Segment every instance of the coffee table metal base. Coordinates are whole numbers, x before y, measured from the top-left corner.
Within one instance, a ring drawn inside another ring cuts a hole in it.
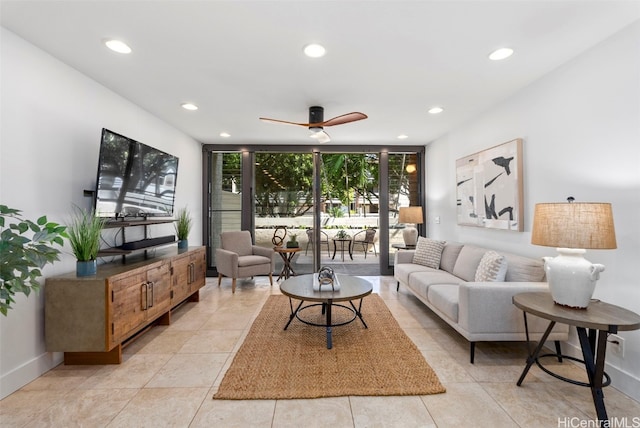
[[[322,327],[326,327],[327,345],[327,349],[332,349],[332,328],[348,324],[359,318],[365,328],[369,328],[362,317],[361,309],[363,300],[361,298],[357,308],[353,301],[349,301],[350,307],[341,304],[333,303],[332,299],[328,299],[326,303],[316,303],[305,306],[302,305],[306,302],[302,299],[295,309],[293,303],[291,296],[289,299],[290,303],[291,313],[288,321],[283,330],[287,330],[293,319],[296,318],[300,321],[308,325]],[[304,310],[318,306],[321,306],[322,314],[324,314],[326,320],[323,324],[312,322],[301,317],[300,314]],[[332,318],[332,307],[340,307],[348,310],[353,313],[353,317],[345,321],[338,323],[333,323]]]

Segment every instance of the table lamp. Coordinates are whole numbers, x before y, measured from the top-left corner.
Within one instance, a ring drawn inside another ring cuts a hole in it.
[[[422,207],[418,206],[412,206],[408,207],[400,207],[399,212],[399,222],[405,224],[406,226],[403,230],[403,238],[406,246],[415,246],[417,242],[418,232],[416,228],[411,225],[423,224],[423,218]]]
[[[549,286],[555,304],[576,308],[587,308],[600,273],[605,269],[604,265],[591,263],[582,257],[587,249],[617,249],[611,204],[607,203],[574,203],[574,198],[569,197],[567,203],[537,203],[535,207],[531,242],[535,245],[557,247],[558,256],[554,258],[550,257],[543,257]]]

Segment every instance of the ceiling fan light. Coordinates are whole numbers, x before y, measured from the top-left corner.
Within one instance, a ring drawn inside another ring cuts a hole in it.
[[[318,143],[326,143],[330,141],[330,137],[329,136],[322,128],[309,128],[312,132],[311,131],[310,137],[318,141]]]

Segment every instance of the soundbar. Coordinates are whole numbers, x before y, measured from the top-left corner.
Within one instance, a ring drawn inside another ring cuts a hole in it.
[[[175,235],[169,235],[153,238],[149,238],[136,241],[126,242],[119,247],[123,250],[136,250],[175,242]]]

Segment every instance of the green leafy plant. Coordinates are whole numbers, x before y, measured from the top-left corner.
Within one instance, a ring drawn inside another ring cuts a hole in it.
[[[348,239],[349,237],[348,233],[344,230],[343,231],[342,229],[338,231],[336,235],[336,238],[341,239]]]
[[[188,239],[189,234],[192,227],[193,222],[188,208],[184,207],[178,210],[176,218],[175,229],[177,234],[178,240],[184,240]]]
[[[78,261],[91,261],[97,258],[100,246],[101,233],[105,225],[106,219],[95,215],[94,211],[87,211],[76,207],[73,215],[68,227],[68,235],[73,254]]]
[[[23,218],[20,210],[14,209],[4,205],[0,205],[0,313],[6,316],[14,301],[13,296],[19,292],[29,296],[32,290],[37,292],[41,287],[37,279],[43,275],[41,269],[47,264],[59,260],[60,250],[55,245],[62,247],[64,243],[63,238],[67,236],[65,231],[66,227],[53,222],[48,222],[46,216],[39,217],[35,222]],[[28,232],[32,233],[31,238],[24,235]]]

